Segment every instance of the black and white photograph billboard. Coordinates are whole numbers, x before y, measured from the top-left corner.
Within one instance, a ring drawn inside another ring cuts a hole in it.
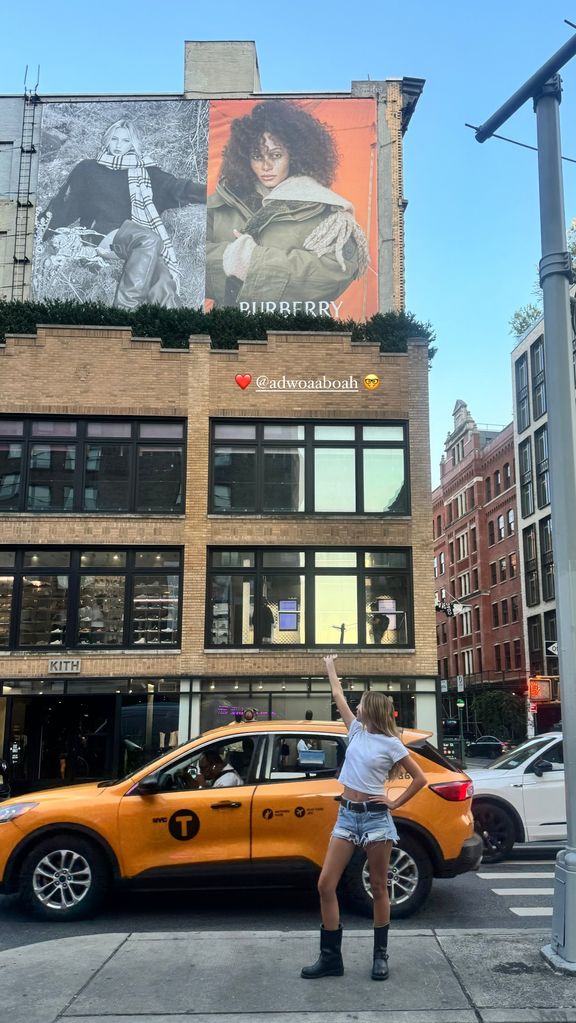
[[[46,103],[43,108],[33,268],[33,297],[38,300],[59,299],[100,302],[128,309],[150,302],[166,307],[200,307],[204,299],[208,130],[208,102],[201,100],[145,100]]]

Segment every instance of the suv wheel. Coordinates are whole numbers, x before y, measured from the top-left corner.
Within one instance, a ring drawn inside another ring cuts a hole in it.
[[[478,801],[473,801],[473,811],[476,831],[482,838],[484,844],[483,863],[496,863],[506,858],[510,853],[513,847],[515,839],[515,830],[513,820],[506,809],[494,803]]]
[[[402,835],[400,839],[400,845],[392,847],[389,872],[389,888],[391,904],[391,917],[396,919],[410,916],[419,909],[426,900],[430,892],[432,884],[432,866],[427,853],[419,842],[410,836]],[[373,902],[369,874],[368,863],[365,851],[358,849],[354,854],[342,879],[342,888],[345,895],[356,910],[366,916],[373,916]]]
[[[91,916],[100,905],[109,887],[110,875],[104,856],[90,841],[72,834],[63,835],[40,842],[28,855],[24,861],[20,877],[20,899],[27,910],[37,917],[45,920],[69,922]]]

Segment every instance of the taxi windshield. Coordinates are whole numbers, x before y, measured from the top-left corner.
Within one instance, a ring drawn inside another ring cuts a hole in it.
[[[513,750],[502,755],[491,764],[488,769],[493,770],[512,770],[519,767],[534,755],[533,754],[541,750],[550,743],[550,736],[546,736],[529,740]]]

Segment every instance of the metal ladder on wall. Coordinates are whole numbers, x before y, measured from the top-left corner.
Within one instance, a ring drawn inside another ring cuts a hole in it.
[[[26,89],[27,67],[24,82],[24,101],[22,125],[18,185],[16,201],[16,211],[11,296],[11,300],[24,300],[27,296],[27,287],[30,282],[27,278],[27,269],[32,263],[27,253],[30,225],[33,220],[31,194],[32,166],[33,156],[37,152],[34,140],[37,108],[41,101],[37,93],[38,79],[33,89]]]

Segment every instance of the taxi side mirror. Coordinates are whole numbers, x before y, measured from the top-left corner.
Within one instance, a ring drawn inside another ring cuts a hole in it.
[[[139,782],[136,790],[138,794],[145,796],[155,794],[159,792],[159,782],[157,777],[153,776],[148,776]]]

